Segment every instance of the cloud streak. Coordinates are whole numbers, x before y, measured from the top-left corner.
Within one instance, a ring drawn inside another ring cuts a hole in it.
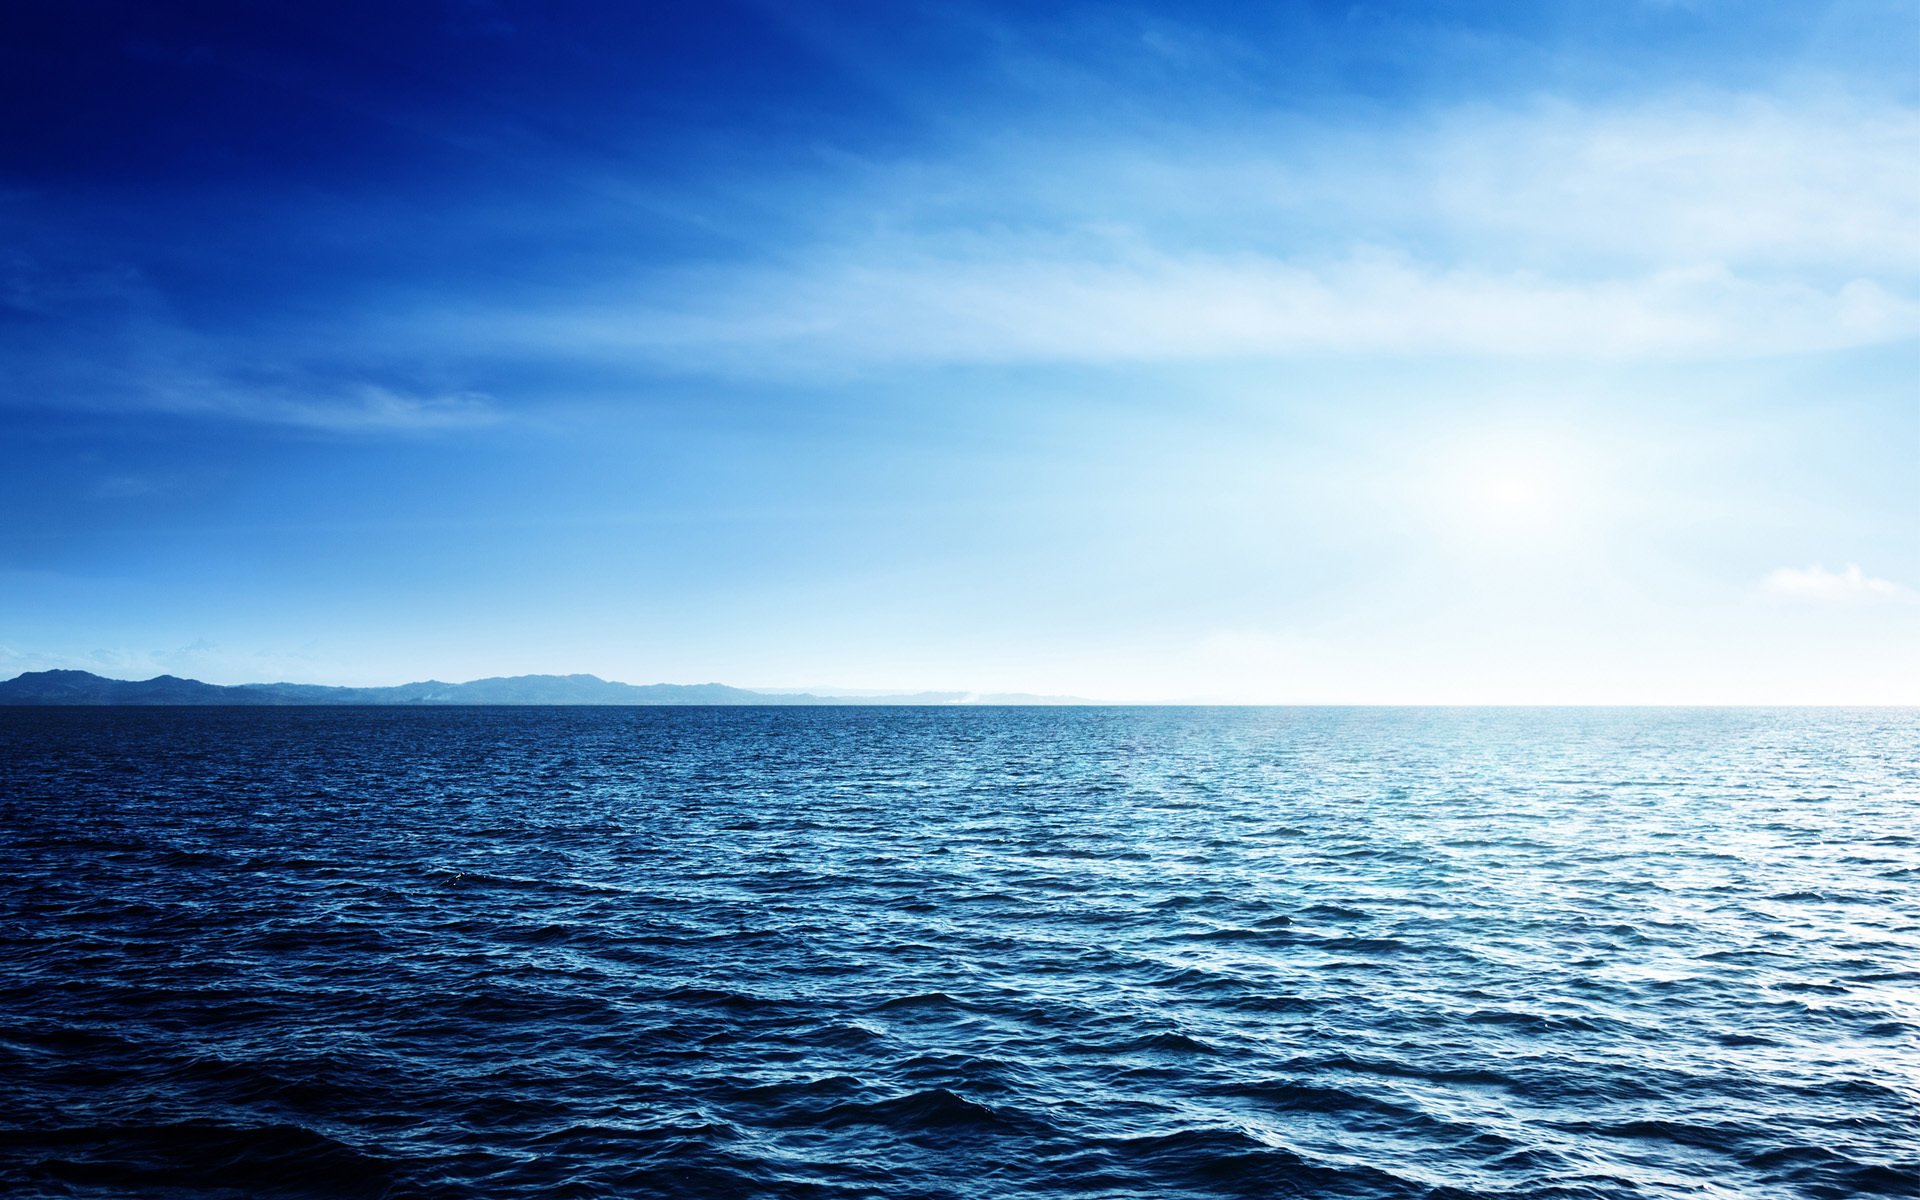
[[[1320,265],[1256,256],[1130,254],[1105,260],[990,250],[984,254],[915,252],[827,262],[796,274],[758,273],[713,282],[681,308],[604,306],[547,314],[498,314],[452,325],[446,333],[528,353],[557,349],[607,362],[657,363],[681,369],[751,373],[895,365],[1068,362],[1113,364],[1313,354],[1465,355],[1492,358],[1605,360],[1734,357],[1831,350],[1920,336],[1920,304],[1862,277],[1829,288],[1740,277],[1720,264],[1593,282],[1442,266],[1375,251]]]
[[[1769,594],[1794,600],[1824,603],[1850,603],[1864,601],[1911,601],[1917,598],[1913,590],[1899,583],[1869,575],[1856,563],[1836,572],[1818,564],[1802,568],[1780,568],[1768,573],[1761,586]]]
[[[859,172],[811,195],[786,244],[743,264],[587,281],[556,306],[454,306],[402,322],[410,338],[699,372],[756,374],[975,363],[1126,363],[1327,353],[1592,360],[1735,358],[1838,350],[1920,337],[1920,177],[1898,166],[1920,154],[1920,114],[1895,104],[1827,102],[1792,108],[1733,95],[1609,109],[1550,102],[1515,110],[1458,109],[1379,131],[1219,114],[1213,126],[1167,133],[1170,150],[1128,139],[1036,138],[936,166],[903,162]]]
[[[1130,365],[1336,354],[1608,363],[1732,359],[1837,351],[1920,338],[1920,175],[1901,167],[1920,155],[1920,111],[1890,102],[1825,97],[1796,104],[1729,94],[1691,94],[1614,105],[1548,101],[1409,112],[1383,124],[1330,115],[1312,119],[1226,106],[1152,132],[1049,126],[975,130],[937,159],[846,160],[751,181],[752,199],[714,200],[711,216],[740,252],[635,266],[631,258],[577,259],[561,279],[484,288],[430,273],[358,292],[350,309],[262,312],[241,337],[204,323],[153,277],[101,251],[65,246],[60,270],[20,258],[0,273],[14,331],[0,346],[16,385],[13,403],[91,410],[141,410],[375,437],[487,426],[531,403],[518,381],[585,367],[613,386],[661,373],[766,379],[973,365]],[[572,196],[525,229],[528,199],[450,201],[442,215],[507,264],[550,227],[595,228],[606,242],[655,217]],[[58,317],[51,342],[32,327]],[[19,200],[16,216],[50,216]]]
[[[159,406],[166,411],[189,416],[214,415],[328,433],[362,435],[439,432],[488,426],[505,419],[494,399],[483,393],[412,393],[378,385],[364,384],[311,391],[287,388],[247,390],[226,383],[203,387],[175,386]]]

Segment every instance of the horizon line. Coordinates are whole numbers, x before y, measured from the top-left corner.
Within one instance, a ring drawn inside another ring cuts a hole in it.
[[[139,684],[168,680],[224,689],[291,687],[354,691],[386,691],[428,685],[463,687],[482,682],[532,680],[588,680],[614,687],[691,689],[716,688],[768,697],[768,702],[710,703],[555,701],[474,702],[423,700],[388,705],[363,701],[289,700],[266,706],[224,704],[218,701],[106,702],[13,701],[0,696],[0,707],[127,707],[434,708],[853,707],[994,708],[1249,708],[1462,709],[1920,709],[1920,701],[1738,699],[1734,700],[1591,700],[1302,699],[1264,700],[1191,698],[1118,700],[1012,690],[923,687],[915,689],[752,687],[717,682],[632,684],[586,672],[537,672],[514,675],[485,675],[459,681],[428,678],[393,684],[318,684],[283,680],[220,684],[165,672],[142,679],[115,678],[83,668],[53,667],[21,672],[0,685],[16,683],[31,676],[59,674],[80,675],[110,683]],[[954,700],[914,703],[915,696],[958,696]],[[817,703],[797,704],[790,701],[804,698]]]

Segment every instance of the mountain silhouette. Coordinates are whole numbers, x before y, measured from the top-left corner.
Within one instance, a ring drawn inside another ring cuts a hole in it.
[[[594,705],[684,706],[689,705],[827,705],[1084,704],[1072,698],[954,692],[928,692],[894,695],[824,696],[807,693],[761,692],[715,683],[630,685],[587,674],[492,677],[461,683],[425,681],[385,687],[346,687],[290,683],[216,685],[166,674],[145,680],[117,680],[78,670],[55,670],[24,673],[0,684],[0,705],[26,706],[203,705],[281,706]]]

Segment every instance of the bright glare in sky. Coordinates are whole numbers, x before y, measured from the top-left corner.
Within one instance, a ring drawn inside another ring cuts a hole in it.
[[[1484,474],[1472,482],[1472,495],[1482,515],[1492,524],[1517,527],[1550,524],[1554,498],[1539,464],[1509,461],[1491,464]]]
[[[1454,536],[1505,545],[1526,542],[1549,535],[1564,539],[1580,532],[1574,527],[1585,515],[1580,510],[1581,491],[1591,487],[1592,464],[1582,461],[1578,448],[1553,439],[1506,434],[1445,448],[1428,486],[1434,511]]]

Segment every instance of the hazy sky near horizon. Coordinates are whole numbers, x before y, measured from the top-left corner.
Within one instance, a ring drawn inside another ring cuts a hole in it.
[[[328,5],[25,3],[0,20],[0,675],[61,665],[116,675],[359,683],[572,670],[637,682],[1068,693],[1106,699],[1307,702],[1920,702],[1920,0],[1098,5],[397,3]]]

